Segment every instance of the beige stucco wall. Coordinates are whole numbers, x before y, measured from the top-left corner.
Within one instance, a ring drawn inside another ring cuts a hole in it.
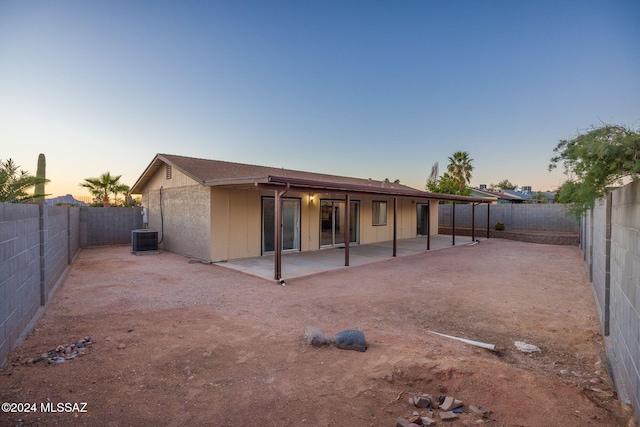
[[[274,197],[274,191],[260,191],[252,189],[239,189],[214,187],[210,189],[211,201],[211,230],[210,243],[212,260],[222,260],[260,256],[262,245],[262,197]],[[352,196],[350,200],[359,202],[359,236],[361,244],[393,240],[393,198],[362,196]],[[302,251],[316,250],[320,249],[320,200],[344,200],[344,195],[318,194],[288,192],[282,197],[299,199],[301,208],[300,217],[300,245]],[[398,239],[415,237],[417,226],[416,200],[398,198]],[[372,209],[374,201],[387,201],[387,226],[373,226]],[[431,234],[437,234],[437,201],[431,204]]]

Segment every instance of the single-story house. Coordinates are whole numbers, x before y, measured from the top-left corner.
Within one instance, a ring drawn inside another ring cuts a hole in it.
[[[430,193],[399,184],[380,181],[196,158],[158,153],[133,186],[130,193],[142,195],[142,203],[147,212],[148,227],[159,231],[160,248],[183,255],[213,262],[275,254],[275,279],[279,277],[280,253],[290,251],[312,251],[338,246],[346,247],[346,265],[348,265],[348,245],[370,243],[438,234],[438,200],[446,200],[486,204],[486,199]]]
[[[492,190],[484,188],[471,188],[471,196],[474,197],[490,198],[492,204],[519,203],[523,203],[524,201],[522,198],[515,194],[508,193],[508,190]]]

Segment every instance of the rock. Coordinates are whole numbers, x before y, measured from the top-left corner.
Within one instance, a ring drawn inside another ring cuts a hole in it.
[[[414,413],[414,414],[409,420],[410,424],[417,424],[420,422],[421,418],[419,415],[419,414]]]
[[[461,407],[464,403],[462,401],[458,400],[451,396],[446,396],[443,403],[440,406],[441,409],[445,411],[450,411],[457,408]]]
[[[415,406],[421,408],[426,408],[430,406],[431,402],[431,400],[426,396],[422,395],[413,398]]]
[[[422,426],[429,426],[435,423],[436,422],[434,419],[427,417],[423,417],[425,416],[421,417],[421,422]]]
[[[409,421],[401,417],[398,417],[396,425],[396,427],[409,427]]]
[[[129,333],[133,332],[134,330],[134,328],[130,328],[126,331]]]
[[[116,347],[121,350],[126,348],[126,345],[123,343],[120,344]]]
[[[564,375],[567,375],[571,372],[567,369],[562,369],[561,371],[560,369],[560,373]]]
[[[589,381],[594,384],[598,384],[602,383],[602,379],[600,378],[593,378]]]
[[[442,411],[439,413],[441,420],[445,421],[449,421],[457,419],[458,417],[456,414],[450,411]]]
[[[327,336],[321,329],[313,327],[306,327],[304,334],[305,339],[308,344],[314,346],[319,347],[327,345],[330,345],[331,341]]]
[[[470,404],[469,409],[472,413],[483,415],[491,413],[491,411],[490,410],[479,405],[471,405]]]
[[[364,332],[357,330],[345,330],[338,333],[334,338],[334,343],[337,348],[348,350],[352,350],[365,352],[367,347]]]
[[[537,352],[541,352],[540,348],[532,344],[528,344],[524,342],[516,341],[514,344],[520,351],[528,353]]]

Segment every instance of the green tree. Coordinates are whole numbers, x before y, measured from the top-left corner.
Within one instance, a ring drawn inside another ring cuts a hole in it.
[[[597,199],[605,195],[606,187],[616,184],[622,184],[624,179],[637,180],[640,173],[640,132],[621,125],[605,124],[599,127],[594,127],[586,133],[580,133],[572,139],[561,140],[554,149],[555,154],[551,159],[549,170],[555,169],[559,163],[563,165],[565,173],[569,178],[561,187],[559,191],[559,199],[564,203],[573,203],[569,210],[577,216],[585,212],[593,207]]]
[[[471,195],[471,190],[465,186],[461,190],[459,180],[448,173],[444,173],[440,178],[428,182],[426,187],[430,192],[444,194],[462,195],[469,196]]]
[[[517,186],[516,184],[512,184],[508,179],[504,179],[497,184],[490,184],[491,188],[498,188],[504,190],[514,190],[518,187]]]
[[[540,191],[538,192],[536,192],[534,196],[533,194],[532,200],[539,202],[537,203],[541,203],[545,204],[549,202],[549,200],[545,193]]]
[[[29,190],[37,185],[49,182],[49,180],[32,176],[28,172],[19,169],[19,166],[14,163],[12,159],[4,161],[0,161],[0,202],[23,203],[33,202],[46,195],[42,194],[29,194]]]
[[[79,186],[88,190],[92,195],[94,199],[94,204],[102,204],[102,206],[107,207],[111,206],[111,201],[110,196],[114,194],[114,200],[117,200],[117,195],[129,190],[127,186],[119,182],[121,175],[115,176],[111,176],[109,171],[96,178],[86,178]]]
[[[470,182],[472,175],[473,167],[471,163],[474,160],[470,158],[468,152],[458,151],[448,158],[450,162],[446,169],[449,175],[457,180],[460,193],[464,190]]]

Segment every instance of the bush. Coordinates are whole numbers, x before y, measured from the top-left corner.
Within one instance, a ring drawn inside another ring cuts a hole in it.
[[[505,230],[505,225],[501,222],[497,222],[495,225],[495,230],[497,230],[501,231]]]

